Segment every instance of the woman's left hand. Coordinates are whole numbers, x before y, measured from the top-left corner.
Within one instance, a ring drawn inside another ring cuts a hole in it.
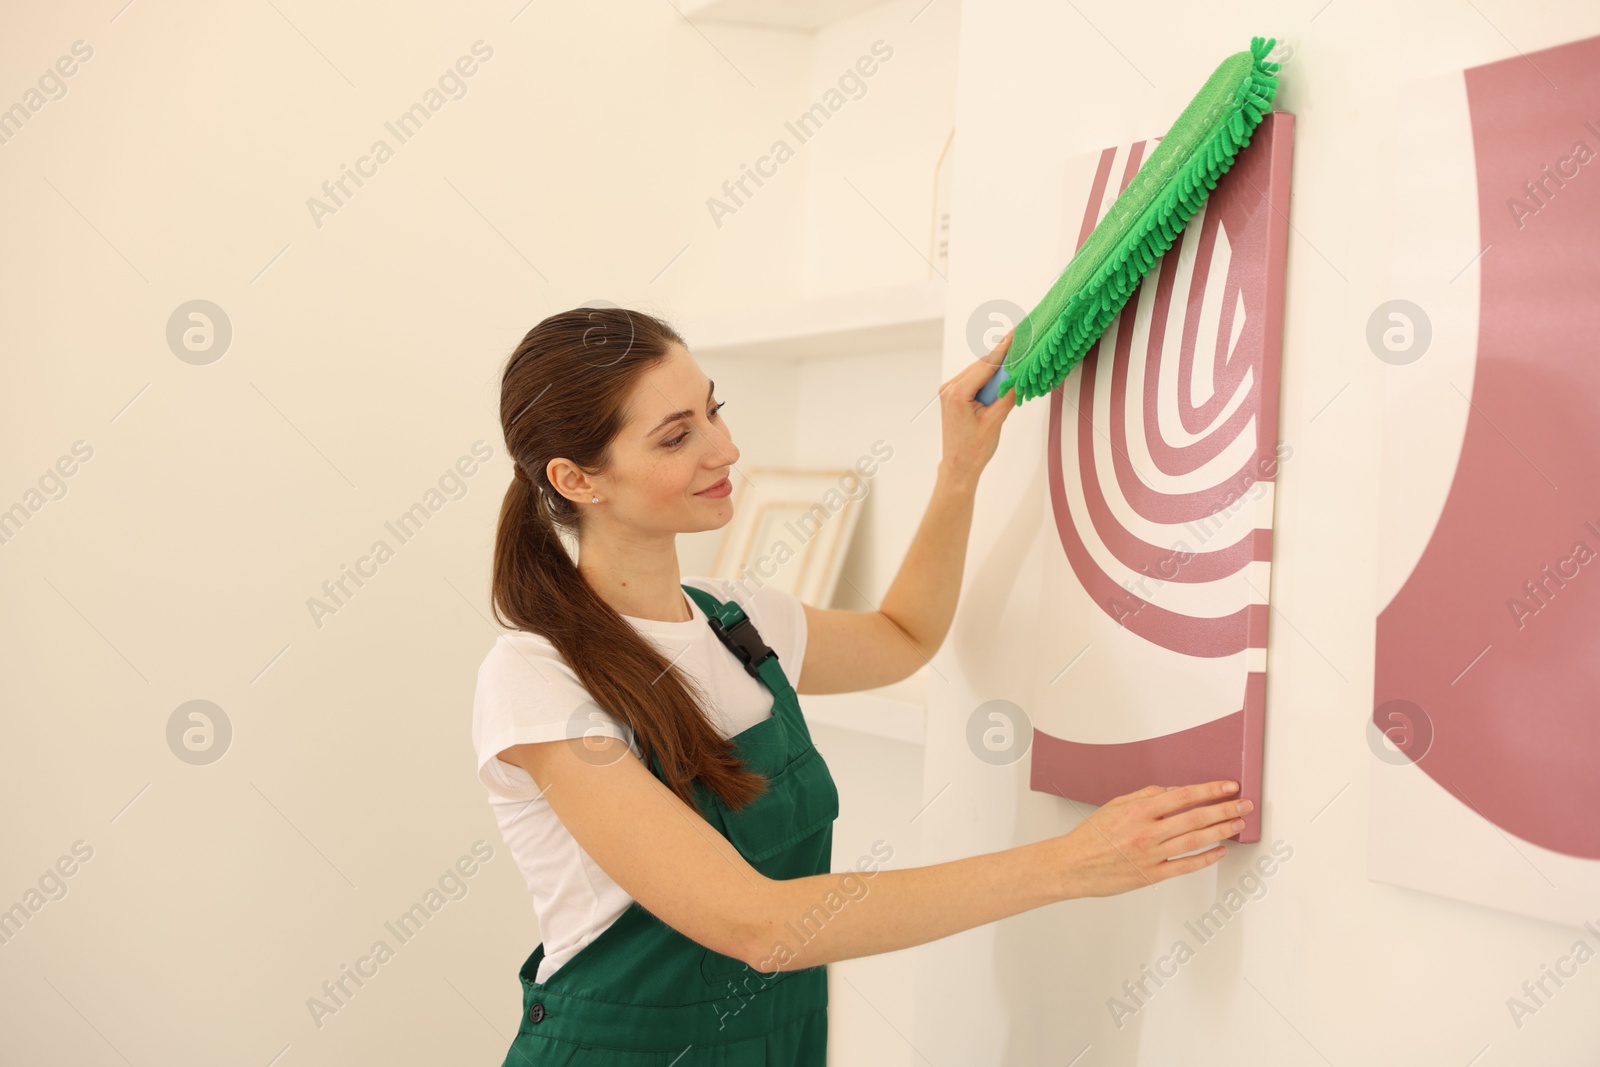
[[[964,486],[975,486],[978,476],[997,449],[1000,427],[1016,404],[1014,393],[1009,389],[988,406],[976,400],[976,394],[1000,366],[1012,340],[1014,328],[983,358],[979,359],[940,386],[943,448],[940,464],[940,474]]]

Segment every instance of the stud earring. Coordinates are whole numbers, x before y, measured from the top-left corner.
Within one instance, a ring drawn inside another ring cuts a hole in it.
[[[599,500],[598,496],[593,496],[592,499],[592,503],[597,503],[600,501]]]

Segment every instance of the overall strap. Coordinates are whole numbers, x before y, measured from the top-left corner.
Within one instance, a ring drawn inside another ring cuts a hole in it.
[[[748,673],[762,683],[782,702],[797,704],[797,698],[781,666],[776,652],[766,644],[742,608],[734,601],[722,602],[707,592],[685,584],[681,588],[698,603],[707,616],[711,629],[741,662]]]

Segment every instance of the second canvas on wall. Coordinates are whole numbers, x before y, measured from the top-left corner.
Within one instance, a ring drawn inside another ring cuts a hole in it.
[[[1577,926],[1600,919],[1600,654],[1600,422],[1600,344],[1596,340],[1600,250],[1600,41],[1596,37],[1410,83],[1397,95],[1387,159],[1394,160],[1388,300],[1373,311],[1367,330],[1386,367],[1372,745],[1370,875],[1376,879]]]

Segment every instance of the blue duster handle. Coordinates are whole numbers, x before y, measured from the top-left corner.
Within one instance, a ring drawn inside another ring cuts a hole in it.
[[[982,404],[986,406],[991,404],[997,399],[1006,383],[1011,379],[1003,364],[977,393],[975,399]]]

